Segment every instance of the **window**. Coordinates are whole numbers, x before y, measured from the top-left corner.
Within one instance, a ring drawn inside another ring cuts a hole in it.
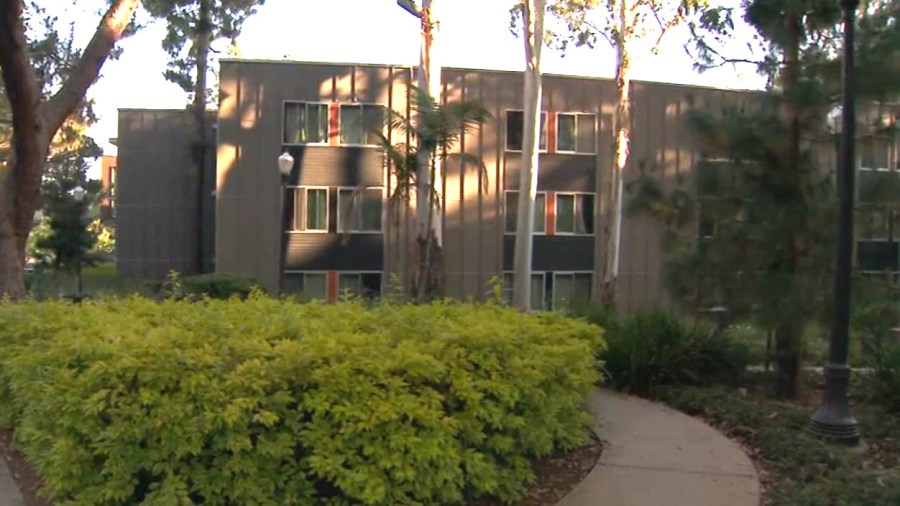
[[[530,299],[530,310],[543,310],[546,308],[545,283],[545,278],[544,273],[533,273],[531,278]],[[512,304],[512,295],[514,276],[512,272],[504,272],[504,299],[507,304]]]
[[[326,282],[326,274],[323,272],[286,272],[284,276],[283,290],[287,293],[291,293],[302,294],[311,299],[325,300],[327,295]]]
[[[386,109],[380,105],[340,105],[340,138],[342,144],[353,145],[380,145],[381,138],[376,133],[383,133],[386,121]]]
[[[372,188],[354,189],[345,188],[338,191],[338,232],[381,232],[382,228],[383,189],[379,187]]]
[[[594,114],[561,113],[557,115],[557,126],[556,149],[559,152],[566,152],[590,154],[595,154],[595,131],[596,123]]]
[[[328,192],[327,188],[318,188],[300,187],[295,189],[295,195],[291,229],[294,231],[317,232],[327,232],[328,228]]]
[[[341,296],[348,295],[372,299],[380,296],[382,288],[382,274],[379,272],[371,272],[369,273],[339,273],[338,278],[338,291]]]
[[[506,233],[515,233],[517,229],[517,216],[519,191],[508,191],[506,194],[506,210],[505,214],[506,220],[506,225],[505,229]],[[539,234],[545,233],[546,194],[541,192],[536,194],[534,212],[534,223],[533,232]]]
[[[506,116],[506,149],[509,151],[522,151],[523,145],[524,121],[524,116],[523,111],[507,111]],[[539,147],[539,151],[546,151],[547,147],[547,116],[546,112],[541,112],[541,125]]]
[[[559,193],[556,197],[556,234],[566,234],[589,235],[594,233],[594,195],[581,193],[577,194],[571,194]]]
[[[319,103],[287,102],[284,106],[284,119],[283,142],[287,144],[322,144],[328,142],[328,105]]]
[[[592,273],[554,273],[553,277],[552,298],[554,310],[562,309],[570,306],[574,303],[587,301],[591,299]]]

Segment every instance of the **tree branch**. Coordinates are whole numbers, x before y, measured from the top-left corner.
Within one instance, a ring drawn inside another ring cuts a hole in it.
[[[57,130],[83,99],[88,89],[96,79],[102,67],[115,45],[122,37],[131,22],[133,15],[141,0],[116,0],[103,17],[96,31],[70,75],[59,91],[47,101],[44,113],[48,127],[45,131],[51,134]]]

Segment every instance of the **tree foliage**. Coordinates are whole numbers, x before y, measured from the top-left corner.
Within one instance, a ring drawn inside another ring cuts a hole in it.
[[[206,38],[205,44],[208,45],[219,40],[226,40],[235,43],[245,21],[256,12],[257,7],[265,4],[264,0],[144,0],[144,6],[153,16],[166,21],[166,34],[161,46],[171,57],[164,75],[166,79],[178,85],[192,98],[195,92],[196,72],[199,58],[207,58],[207,54],[201,54],[197,51],[203,47],[198,38]],[[208,5],[208,14],[200,11],[202,2]]]

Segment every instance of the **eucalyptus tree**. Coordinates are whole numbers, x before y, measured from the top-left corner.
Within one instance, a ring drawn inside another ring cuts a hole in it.
[[[606,41],[615,51],[616,110],[613,116],[614,148],[613,169],[609,184],[604,186],[606,193],[600,200],[603,207],[603,234],[606,244],[603,260],[603,281],[600,292],[601,301],[613,304],[620,265],[624,183],[629,157],[631,133],[632,87],[633,61],[641,51],[657,53],[666,35],[709,7],[709,0],[550,0],[548,6],[551,12],[566,25],[568,31],[554,36],[564,49],[569,44],[593,46],[600,41]]]

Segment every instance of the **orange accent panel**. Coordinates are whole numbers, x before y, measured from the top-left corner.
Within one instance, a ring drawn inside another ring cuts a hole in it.
[[[329,105],[329,146],[335,146],[339,145],[340,134],[339,129],[339,122],[340,106],[338,102],[334,102]]]
[[[547,112],[547,126],[548,130],[547,137],[547,153],[556,153],[557,121],[557,112]]]
[[[556,192],[546,192],[546,226],[546,235],[551,236],[555,235],[555,220],[556,198]]]
[[[328,271],[326,274],[326,301],[332,303],[337,302],[338,298],[338,277],[337,272],[333,271]]]

